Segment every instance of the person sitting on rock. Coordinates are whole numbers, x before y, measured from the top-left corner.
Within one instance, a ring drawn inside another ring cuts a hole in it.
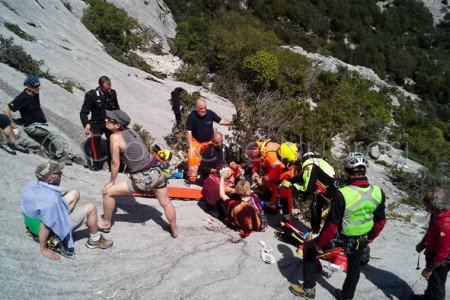
[[[15,155],[17,150],[25,153],[29,153],[29,150],[21,145],[19,140],[15,137],[19,135],[18,129],[13,127],[9,118],[5,114],[0,114],[0,148],[11,154]],[[6,138],[5,140],[4,135]]]
[[[103,235],[98,232],[97,222],[98,220],[97,211],[95,205],[91,203],[86,204],[81,207],[77,206],[80,196],[80,192],[76,189],[72,189],[65,193],[59,186],[61,181],[64,163],[45,162],[38,165],[35,172],[37,179],[27,184],[21,191],[21,197],[20,202],[23,213],[29,218],[40,220],[39,237],[40,251],[43,256],[53,260],[57,260],[61,257],[57,253],[49,249],[47,245],[47,241],[51,233],[55,234],[64,244],[66,249],[73,250],[73,243],[72,232],[78,228],[85,222],[91,235],[86,243],[87,247],[92,249],[96,248],[105,249],[111,247],[113,243],[110,239],[107,240]]]
[[[178,227],[176,221],[176,213],[175,208],[168,196],[167,191],[167,183],[162,169],[160,160],[155,156],[149,153],[138,133],[128,127],[131,121],[129,115],[119,109],[114,111],[106,111],[106,128],[112,132],[110,139],[111,173],[109,182],[104,185],[102,190],[104,214],[103,219],[99,222],[99,226],[104,232],[109,232],[112,222],[112,217],[116,202],[115,198],[124,195],[130,195],[134,193],[145,193],[153,191],[160,204],[164,209],[167,220],[169,221],[172,237],[176,238],[178,235]],[[117,177],[121,161],[124,162],[130,174],[130,179],[122,181],[116,182]]]
[[[62,136],[59,130],[54,126],[48,123],[40,104],[40,100],[39,96],[41,85],[38,77],[31,75],[26,78],[23,84],[25,88],[22,93],[17,96],[14,100],[4,107],[3,112],[9,117],[12,127],[16,129],[16,125],[12,117],[12,112],[19,111],[21,116],[24,127],[24,130],[28,135],[42,143],[47,144],[47,148],[53,159],[57,159],[63,162],[67,165],[72,165],[72,159],[75,163],[84,165],[84,161],[79,157],[67,152],[65,149],[67,142]],[[25,148],[27,146],[22,144]]]
[[[235,194],[228,196],[225,192],[225,181],[231,174],[230,170],[223,169],[220,175],[220,182],[219,191],[221,200],[223,200],[225,204],[228,221],[231,227],[240,230],[240,236],[244,238],[250,235],[252,231],[258,231],[262,230],[262,218],[260,211],[261,206],[258,207],[254,197],[250,197],[252,193],[250,183],[246,180],[241,180],[237,182],[235,189]]]

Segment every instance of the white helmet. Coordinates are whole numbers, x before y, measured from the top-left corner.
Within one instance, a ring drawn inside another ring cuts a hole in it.
[[[347,169],[351,169],[362,166],[363,167],[367,168],[368,166],[368,162],[366,158],[362,153],[358,152],[352,152],[348,154],[344,161],[344,167]]]

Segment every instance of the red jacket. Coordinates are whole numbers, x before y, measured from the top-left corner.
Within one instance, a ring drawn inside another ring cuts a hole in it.
[[[434,262],[441,263],[449,257],[450,253],[450,209],[442,213],[437,217],[431,215],[428,228],[426,233],[424,239],[426,245],[425,254],[434,257]]]

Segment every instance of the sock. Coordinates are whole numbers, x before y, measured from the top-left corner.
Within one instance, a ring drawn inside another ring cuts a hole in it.
[[[98,232],[95,234],[90,234],[90,237],[91,241],[96,242],[98,242],[100,239],[100,233]]]

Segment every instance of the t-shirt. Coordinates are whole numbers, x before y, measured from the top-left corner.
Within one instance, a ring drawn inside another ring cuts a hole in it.
[[[192,111],[189,115],[186,122],[186,130],[191,131],[193,136],[197,141],[202,142],[206,142],[211,140],[214,133],[213,122],[220,123],[221,119],[216,113],[210,110],[206,110],[206,116],[200,117],[196,111]]]
[[[25,127],[37,122],[42,123],[46,123],[47,121],[43,112],[40,105],[39,93],[33,96],[29,95],[25,90],[12,101],[8,105],[11,111],[15,112],[19,110],[23,122]]]

